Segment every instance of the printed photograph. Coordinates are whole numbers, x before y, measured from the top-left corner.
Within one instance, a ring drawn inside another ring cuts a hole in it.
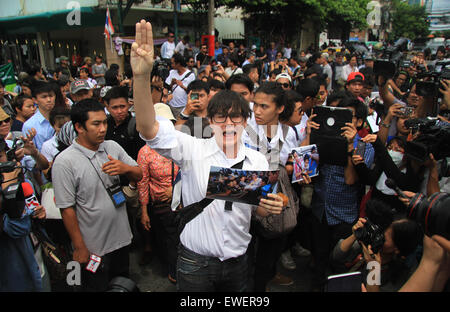
[[[294,171],[293,172],[292,182],[295,183],[303,180],[303,173],[305,173],[310,177],[316,177],[319,173],[318,167],[319,163],[319,156],[316,144],[314,144],[306,146],[297,148],[292,150]]]
[[[251,171],[238,169],[217,167],[212,166],[210,172],[206,197],[214,199],[219,199],[227,201],[244,203],[254,205],[258,205],[261,198],[266,198],[268,193],[276,193],[278,188],[278,181],[279,171]]]

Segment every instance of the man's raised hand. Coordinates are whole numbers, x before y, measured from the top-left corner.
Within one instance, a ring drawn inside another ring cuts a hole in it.
[[[149,75],[152,71],[154,60],[154,51],[153,40],[152,27],[150,23],[142,19],[140,22],[136,23],[136,28],[135,41],[132,45],[130,60],[134,76],[143,75]]]

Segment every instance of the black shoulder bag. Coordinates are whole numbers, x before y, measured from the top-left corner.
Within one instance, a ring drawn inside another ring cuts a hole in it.
[[[181,209],[177,212],[176,221],[177,226],[178,230],[178,239],[187,223],[188,223],[201,213],[207,206],[211,204],[214,199],[205,198],[200,201],[189,205]],[[231,168],[238,169],[242,169],[243,163],[245,159],[240,162],[232,166]],[[227,201],[225,205],[225,210],[231,210],[231,202]]]

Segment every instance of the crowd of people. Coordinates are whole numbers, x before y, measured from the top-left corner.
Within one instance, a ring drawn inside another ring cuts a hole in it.
[[[168,279],[181,291],[267,291],[269,283],[287,286],[295,282],[277,270],[279,261],[286,270],[296,270],[295,257],[309,257],[313,277],[311,291],[325,291],[329,275],[358,271],[371,275],[366,263],[376,261],[381,268],[381,282],[376,285],[364,282],[366,291],[447,291],[450,274],[450,242],[446,232],[433,232],[420,218],[412,219],[407,212],[419,195],[448,205],[450,186],[445,164],[447,158],[429,154],[424,162],[410,156],[407,145],[422,135],[406,121],[432,116],[439,104],[436,127],[444,130],[449,128],[450,80],[439,80],[439,99],[418,89],[424,65],[430,70],[447,57],[445,49],[439,48],[434,60],[425,60],[422,50],[409,61],[399,64],[394,78],[374,72],[374,61],[380,56],[375,52],[357,56],[330,49],[325,53],[312,50],[298,52],[288,44],[283,49],[271,41],[268,47],[216,43],[214,55],[209,55],[207,45],[190,46],[188,36],[176,43],[172,32],[159,49],[154,49],[151,27],[147,21],[136,23],[136,41],[132,44],[130,62],[121,74],[116,63],[107,67],[100,56],[85,58],[82,66],[72,69],[66,56],[59,56],[59,67],[46,73],[37,65],[19,74],[15,92],[7,92],[0,85],[0,154],[2,165],[12,167],[1,171],[2,185],[0,248],[0,291],[106,291],[112,278],[130,276],[129,248],[140,250],[140,265],[148,265],[156,252],[166,268]],[[330,151],[318,145],[319,167],[296,170],[298,148],[316,143],[311,135],[321,129],[313,109],[319,106],[346,108],[353,118],[334,134],[333,143],[340,147]],[[257,184],[264,196],[258,196],[258,205],[206,198],[210,166],[257,171],[277,170],[263,177],[253,174],[231,181],[223,188],[231,191]],[[81,286],[72,287],[58,272],[58,262],[51,262],[56,256],[62,264],[73,259],[81,264]],[[7,192],[14,183],[29,184],[42,205],[30,210],[22,196],[12,200]],[[357,233],[375,223],[383,239],[379,249]],[[274,233],[271,222],[288,214],[295,211],[294,227]],[[385,185],[388,179],[394,180],[402,194]],[[366,144],[363,153],[356,151],[359,141]],[[277,192],[272,192],[275,179],[280,183]],[[311,179],[309,170],[320,173]],[[294,174],[299,182],[291,183]]]

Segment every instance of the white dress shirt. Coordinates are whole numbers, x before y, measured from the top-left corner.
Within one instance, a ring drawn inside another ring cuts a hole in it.
[[[175,42],[171,42],[168,41],[164,42],[161,48],[161,58],[168,59],[170,59],[173,55],[175,51],[176,45],[175,47]]]
[[[358,68],[357,66],[353,67],[349,64],[348,64],[342,67],[342,79],[345,81],[347,81],[347,79],[350,73],[354,72],[358,72]]]
[[[166,158],[173,159],[176,164],[180,166],[181,171],[182,195],[184,207],[200,201],[205,198],[211,166],[230,167],[244,160],[242,169],[253,170],[268,170],[268,163],[263,155],[240,144],[236,159],[228,159],[218,146],[214,137],[207,139],[198,139],[175,129],[172,122],[162,117],[156,116],[159,123],[159,129],[155,138],[148,140],[141,136],[150,147]],[[234,203],[231,211],[225,211],[225,200],[214,200],[202,212],[186,225],[180,236],[180,240],[183,246],[199,254],[218,258],[222,261],[243,255],[246,251],[251,238],[249,232],[252,210],[257,207],[248,204]]]
[[[289,155],[294,148],[298,147],[296,137],[294,130],[290,126],[286,138],[283,138],[283,132],[281,123],[278,123],[277,134],[268,142],[266,134],[264,130],[266,126],[258,125],[256,122],[255,117],[253,112],[252,115],[247,122],[248,126],[252,127],[255,132],[260,138],[259,146],[266,146],[268,150],[278,149],[279,143],[284,142],[279,156],[273,154],[272,157],[279,157],[279,161],[283,164],[287,162]],[[243,132],[242,139],[245,145],[246,146],[254,150],[261,150],[254,142],[247,131]],[[276,169],[275,167],[270,169]]]

